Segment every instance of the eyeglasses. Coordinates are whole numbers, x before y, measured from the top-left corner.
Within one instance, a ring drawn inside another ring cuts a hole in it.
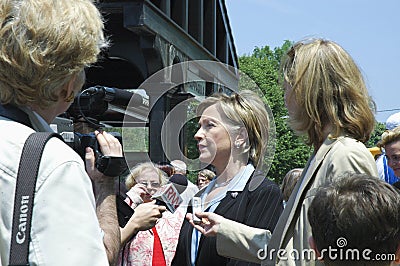
[[[145,181],[141,181],[143,182],[138,182],[138,184],[140,184],[146,187],[150,186],[154,188],[159,188],[161,186],[160,183],[156,182],[152,182],[148,181],[147,182]]]
[[[386,159],[387,157],[388,162],[395,163],[399,163],[400,161],[400,155],[393,155],[391,156],[385,155]]]

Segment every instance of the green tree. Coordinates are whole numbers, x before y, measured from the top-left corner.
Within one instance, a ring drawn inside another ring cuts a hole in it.
[[[381,140],[381,136],[383,132],[384,132],[386,128],[385,129],[385,124],[380,122],[376,122],[374,130],[371,134],[371,136],[366,145],[368,148],[376,146],[379,141]]]

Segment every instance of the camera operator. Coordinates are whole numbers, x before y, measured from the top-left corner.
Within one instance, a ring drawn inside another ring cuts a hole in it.
[[[28,136],[35,131],[51,131],[49,125],[56,116],[66,111],[85,82],[84,68],[97,61],[100,51],[108,45],[103,35],[103,22],[100,13],[91,0],[1,0],[0,7],[0,144],[2,151],[0,159],[0,265],[8,265],[16,179],[23,145]],[[78,154],[59,139],[53,137],[45,146],[38,174],[35,192],[30,237],[29,261],[31,265],[113,265],[120,247],[120,231],[117,219],[113,177],[107,176],[96,169],[94,151],[90,148],[86,149],[86,173],[84,163]],[[119,141],[108,133],[96,131],[96,136],[102,152],[106,156],[122,157],[122,149]]]

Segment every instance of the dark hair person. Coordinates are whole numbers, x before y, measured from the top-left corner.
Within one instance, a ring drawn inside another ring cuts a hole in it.
[[[319,258],[326,265],[352,265],[356,266],[373,265],[389,266],[393,262],[400,263],[400,194],[394,187],[380,179],[363,174],[347,174],[332,183],[320,188],[308,210],[308,216],[312,230],[311,245],[316,251]],[[340,240],[346,240],[346,245],[337,246]],[[336,248],[337,252],[329,254],[328,249]],[[336,256],[341,253],[345,255]]]

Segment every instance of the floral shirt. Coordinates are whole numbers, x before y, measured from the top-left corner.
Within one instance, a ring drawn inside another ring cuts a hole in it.
[[[154,235],[151,229],[145,231],[141,231],[131,240],[127,242],[120,252],[118,261],[118,265],[123,266],[152,266]],[[175,213],[171,213],[168,211],[164,212],[162,218],[160,218],[155,226],[160,239],[164,254],[166,263],[167,266],[171,265],[172,260],[175,254],[176,248],[178,242],[180,229],[186,213],[186,208],[178,208]]]

